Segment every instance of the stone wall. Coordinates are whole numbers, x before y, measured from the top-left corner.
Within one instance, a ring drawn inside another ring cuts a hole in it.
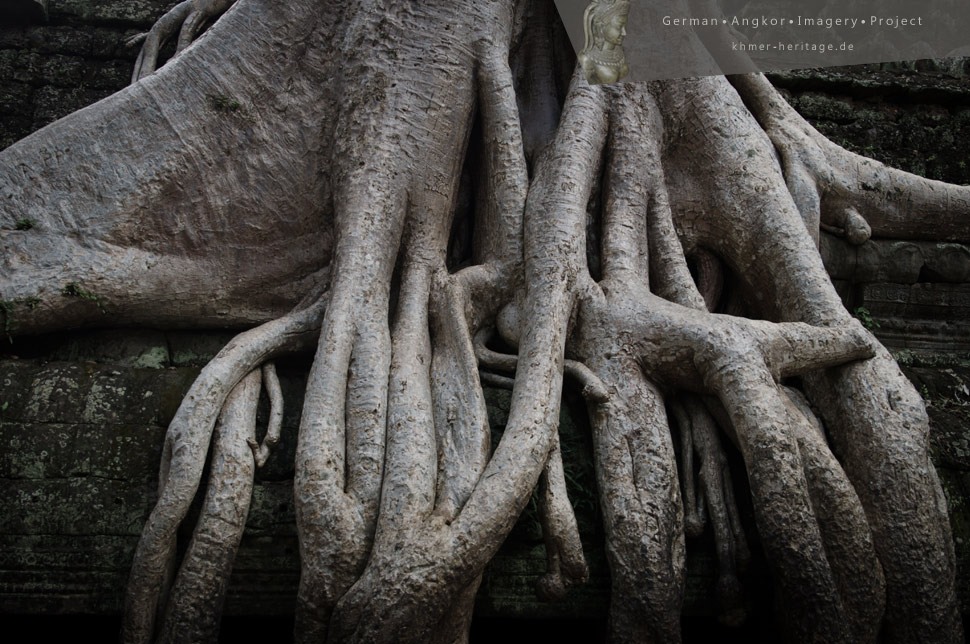
[[[0,148],[6,147],[37,129],[63,116],[114,93],[129,82],[138,48],[126,46],[127,39],[150,28],[154,21],[175,3],[167,0],[53,0],[46,2],[48,18],[18,8],[33,2],[0,2],[0,114]]]
[[[159,452],[164,429],[196,373],[232,334],[120,329],[66,333],[0,345],[0,614],[118,615],[134,546],[153,503]],[[827,265],[848,306],[890,346],[930,406],[934,455],[950,504],[960,562],[960,589],[966,611],[970,604],[970,256],[967,246],[878,239],[856,249],[827,234],[822,241]],[[0,3],[0,148],[5,147],[40,127],[126,86],[137,49],[124,45],[127,38],[148,28],[173,2],[165,0],[51,0],[47,3],[24,1]],[[962,142],[970,140],[970,80],[931,67],[918,73],[904,65],[790,73],[772,77],[799,110],[825,134],[849,148],[905,169],[956,183],[970,183]],[[545,566],[534,508],[528,509],[487,573],[478,602],[479,617],[604,619],[608,588],[584,410],[577,396],[567,396],[563,419],[563,440],[571,489],[592,568],[592,581],[555,605],[537,602],[531,587]],[[227,609],[228,615],[292,615],[298,566],[291,493],[292,461],[306,359],[287,362],[280,367],[288,403],[282,443],[256,483],[252,512],[231,581]],[[712,614],[713,549],[709,537],[689,541],[689,588],[685,626]],[[753,628],[770,630],[770,606],[763,562],[756,561],[746,578]],[[507,413],[508,392],[488,390],[490,421],[499,433]]]

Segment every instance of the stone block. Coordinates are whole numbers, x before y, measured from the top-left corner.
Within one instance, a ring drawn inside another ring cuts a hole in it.
[[[927,254],[924,270],[924,275],[928,281],[942,281],[958,283],[970,282],[970,247],[965,245],[952,243],[948,244],[934,244],[935,253]]]
[[[55,54],[43,57],[39,70],[39,76],[34,79],[34,83],[41,83],[55,86],[72,88],[84,85],[86,78],[86,65],[83,57],[60,54]]]
[[[4,79],[4,83],[12,82],[31,84],[40,76],[40,68],[43,58],[40,54],[32,51],[16,50],[0,50],[0,78]]]
[[[98,23],[106,23],[129,26],[149,27],[169,9],[178,2],[174,0],[58,0],[53,8],[57,14],[77,20]]]
[[[81,425],[77,427],[74,475],[91,476],[100,478],[126,480],[133,482],[151,484],[157,479],[165,428],[160,426],[99,425]]]
[[[9,82],[0,86],[0,111],[5,115],[5,119],[11,117],[29,118],[30,114],[25,111],[21,111],[21,106],[28,104],[32,99],[33,93],[33,89],[28,83],[14,82]]]
[[[0,553],[0,595],[5,613],[88,614],[115,614],[121,610],[125,585],[137,540],[136,536],[97,535],[93,536],[33,535],[3,535],[4,547]]]
[[[903,372],[924,398],[931,423],[930,441],[934,464],[939,468],[970,472],[970,365],[960,363],[933,367],[905,366]]]
[[[66,537],[78,535],[122,535],[139,536],[154,502],[154,485],[136,484],[126,480],[116,480],[93,477],[74,477],[66,479],[16,479],[4,481],[4,494],[0,496],[0,535],[62,535]]]
[[[88,86],[92,88],[109,90],[113,93],[126,87],[130,82],[133,66],[132,60],[127,59],[117,59],[101,62],[97,65],[90,65],[88,70],[87,81]]]
[[[953,533],[957,564],[957,593],[961,603],[961,609],[965,615],[970,609],[970,473],[945,469],[938,470],[950,513],[950,520]]]
[[[247,529],[254,537],[284,535],[295,536],[295,509],[293,498],[292,480],[283,482],[264,482],[259,485],[254,485],[249,517],[247,521]]]
[[[160,368],[170,366],[170,359],[167,340],[163,332],[150,330],[100,330],[71,334],[63,337],[48,354],[52,360],[75,361],[92,361],[100,363],[137,367]]]
[[[970,320],[970,284],[919,283],[913,284],[876,283],[863,285],[861,305],[866,307],[875,318],[888,318],[917,319],[943,321],[963,321]]]
[[[85,87],[60,88],[52,85],[45,85],[38,88],[34,94],[33,128],[37,129],[106,97],[115,92],[112,90],[96,89]]]
[[[148,425],[167,425],[181,401],[182,396],[197,374],[195,369],[120,369],[89,363],[82,364],[61,362],[41,364],[30,361],[7,361],[0,364],[0,379],[11,384],[5,391],[9,404],[5,412],[6,419],[34,423],[76,422],[100,425],[121,424]]]
[[[15,27],[6,23],[4,28],[0,28],[0,50],[17,50],[26,49],[31,46],[31,42],[27,35],[34,29],[26,26],[19,26]],[[43,33],[44,29],[38,30]],[[1,7],[3,2],[0,2]]]
[[[30,134],[34,130],[32,118],[23,116],[12,116],[9,118],[4,118],[2,128],[0,131],[0,150],[9,146]]]
[[[0,482],[0,612],[115,614],[120,610],[132,552],[155,499],[157,471],[164,426],[197,373],[197,369],[154,369],[95,364],[47,363],[37,360],[0,360],[0,379],[7,404],[0,427]],[[298,581],[298,550],[292,492],[292,455],[305,376],[296,362],[280,364],[280,372],[289,409],[283,441],[269,461],[279,460],[278,469],[258,472],[246,531],[236,561],[227,597],[226,615],[291,615]],[[547,565],[533,507],[525,510],[510,538],[489,565],[475,608],[481,617],[578,618],[605,619],[609,597],[609,577],[594,495],[592,508],[582,508],[585,471],[569,469],[570,498],[576,506],[592,578],[587,585],[571,589],[562,603],[540,603],[533,587]],[[716,576],[716,561],[710,536],[688,540],[685,616],[709,619],[714,612],[713,580]],[[563,407],[561,440],[569,462],[590,462],[585,407],[568,382]],[[907,371],[931,400],[963,395],[970,373],[957,367],[924,371]],[[950,497],[955,527],[962,524],[970,486],[962,470],[944,469],[940,471]],[[939,433],[934,415],[934,441],[941,435],[953,451],[938,462],[947,467],[964,468],[965,424],[953,426],[953,436]],[[771,605],[763,596],[768,585],[765,563],[756,560],[745,576],[750,605]],[[485,394],[498,439],[508,414],[509,391],[487,388]],[[961,560],[961,589],[966,592],[970,538],[955,530]],[[178,535],[183,544],[190,537],[206,482]],[[263,400],[260,418],[268,414]],[[929,372],[944,374],[933,380]]]
[[[228,344],[235,334],[230,332],[194,332],[173,331],[166,333],[171,351],[171,361],[174,366],[203,366]]]
[[[880,283],[913,284],[918,282],[949,283],[959,284],[970,281],[970,246],[954,243],[916,242],[893,240],[871,240],[860,246],[853,246],[843,239],[824,232],[820,239],[820,249],[825,266],[831,277],[856,283]]]
[[[62,478],[74,475],[85,469],[78,459],[78,426],[69,424],[44,424],[32,425],[20,423],[4,422],[0,427],[0,479],[29,479]]]

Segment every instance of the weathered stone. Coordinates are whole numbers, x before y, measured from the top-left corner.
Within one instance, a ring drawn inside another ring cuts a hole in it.
[[[34,424],[28,425],[12,422],[4,422],[0,427],[0,479],[30,479],[61,478],[76,475],[87,470],[78,456],[78,426],[69,424]]]
[[[41,363],[33,360],[0,361],[0,379],[8,405],[0,431],[0,478],[5,492],[0,499],[0,571],[0,607],[9,612],[114,613],[120,610],[122,593],[137,535],[152,506],[163,430],[197,370],[146,369],[90,364]],[[562,422],[562,439],[567,469],[577,475],[569,480],[571,500],[576,507],[591,569],[590,583],[570,590],[564,602],[548,604],[535,599],[534,583],[545,572],[545,556],[534,511],[526,510],[509,542],[489,566],[475,609],[482,616],[529,616],[602,618],[606,613],[609,583],[597,520],[595,495],[576,486],[592,484],[589,455],[582,455],[588,433],[582,401],[568,387]],[[297,369],[284,367],[280,373],[288,405],[283,438],[255,485],[247,532],[237,556],[225,614],[290,615],[299,575],[292,490],[292,457],[305,374]],[[937,459],[946,467],[967,468],[966,423],[946,424],[938,413],[955,414],[943,399],[957,400],[968,377],[965,368],[916,368],[907,371],[930,400]],[[685,615],[711,615],[715,604],[710,585],[716,573],[711,542],[690,540]],[[498,439],[508,415],[509,391],[487,388],[488,411]],[[963,489],[951,481],[949,486],[954,524],[965,520],[960,499],[953,501],[954,490]],[[119,346],[140,352],[138,338],[153,337],[139,332],[127,339],[113,335]],[[749,588],[764,584],[765,571],[754,569]],[[126,418],[144,425],[103,424]],[[144,403],[128,404],[127,399],[144,399]],[[63,352],[63,344],[50,349]],[[955,476],[943,473],[945,482]]]
[[[33,90],[29,84],[17,82],[9,82],[0,87],[0,109],[6,114],[12,113],[18,106],[18,105],[31,99]]]
[[[39,488],[22,488],[17,499],[36,499],[30,507],[70,490],[90,506],[106,506],[94,481],[141,486],[142,494],[151,496],[164,427],[194,376],[195,369],[147,369],[16,360],[0,362],[0,376],[8,404],[0,431],[0,479],[32,479]],[[294,524],[291,483],[293,450],[305,382],[305,374],[297,366],[280,370],[287,406],[282,441],[259,476],[265,482],[255,487],[247,539],[254,544],[293,538]],[[551,608],[522,598],[545,568],[537,519],[533,508],[526,510],[513,537],[527,549],[498,558],[489,568],[490,581],[479,604],[483,614],[563,614],[560,608]],[[966,468],[968,462],[961,446],[966,440],[964,422],[947,423],[955,410],[944,408],[965,393],[966,370],[913,368],[907,371],[918,387],[924,387],[934,422],[934,446],[941,465]],[[579,397],[568,389],[562,420],[562,441],[567,463],[580,468],[570,480],[572,500],[589,546],[601,548],[602,536],[597,534],[595,494],[586,447],[585,409]],[[141,356],[145,347],[155,346],[157,335],[149,332],[98,332],[48,347],[54,356],[82,358],[100,357],[117,363],[136,362],[124,356],[124,350]],[[273,577],[263,566],[295,565],[295,553],[262,556],[255,545],[253,551],[240,550],[241,561],[262,562],[238,573],[249,579]],[[489,387],[485,392],[497,441],[507,419],[510,392]],[[66,530],[78,529],[90,516],[66,516],[5,524],[4,532],[47,525]],[[713,574],[703,557],[690,570],[689,591],[695,592],[698,607],[709,599],[705,585]],[[592,599],[586,594],[580,602],[585,608],[570,607],[584,615],[596,613],[605,598]],[[49,479],[76,477],[73,481],[55,484],[68,487],[52,488]],[[136,504],[135,513],[149,511],[148,498]],[[589,593],[605,593],[606,582],[598,589],[595,575]],[[237,600],[230,600],[230,606],[245,605],[243,589]],[[110,424],[123,421],[148,423],[142,426]],[[259,415],[264,423],[268,412],[264,401]],[[577,484],[589,485],[590,490],[577,489]]]
[[[131,481],[98,478],[93,476],[43,480],[15,479],[4,481],[5,494],[0,497],[1,531],[5,534],[74,535],[139,535],[152,505],[154,485],[140,485]]]
[[[890,318],[963,321],[970,320],[970,284],[919,283],[903,285],[890,283],[875,283],[864,285],[862,303],[875,317]]]
[[[37,129],[111,94],[115,90],[89,89],[84,87],[60,88],[53,86],[42,86],[34,93],[33,127]]]
[[[0,51],[0,74],[5,82],[12,81],[23,83],[30,83],[39,76],[42,57],[38,54],[33,52],[21,52],[13,50]]]
[[[82,426],[77,432],[77,474],[106,478],[114,478],[135,481],[154,481],[157,475],[162,443],[166,428],[158,426],[149,427],[124,425],[112,426]]]
[[[106,424],[167,424],[177,407],[178,401],[173,403],[172,396],[177,392],[183,392],[197,373],[191,369],[167,370],[138,370],[124,371],[94,364],[58,363],[38,365],[25,361],[5,364],[3,376],[13,382],[30,378],[27,392],[14,387],[8,408],[9,418],[28,422],[55,423],[69,419],[75,422]]]
[[[295,507],[293,501],[292,481],[284,482],[265,482],[260,485],[254,486],[249,518],[247,522],[247,529],[252,536],[258,536],[295,535]]]
[[[795,107],[824,134],[836,142],[854,151],[908,171],[957,184],[970,183],[970,173],[961,141],[965,141],[970,130],[970,111],[967,107],[968,86],[961,74],[964,63],[950,65],[955,73],[917,73],[898,65],[885,69],[873,65],[785,72],[771,75],[773,81],[791,92],[789,97]]]
[[[0,558],[5,572],[0,578],[0,594],[3,598],[4,611],[8,613],[85,614],[112,614],[120,612],[123,598],[119,591],[127,581],[127,569],[137,541],[136,536],[73,536],[68,539],[61,535],[12,535],[4,539],[4,551]]]
[[[941,482],[950,511],[950,517],[957,560],[957,591],[962,603],[962,610],[966,613],[970,608],[970,472],[941,469],[939,473]]]
[[[938,467],[970,472],[970,366],[966,363],[935,367],[904,367],[904,372],[914,384],[927,404],[933,430],[930,436],[934,462]]]
[[[918,282],[962,283],[970,280],[970,248],[962,244],[889,240],[871,240],[860,246],[853,246],[843,239],[824,232],[820,240],[820,249],[826,268],[834,279],[847,280],[857,283],[885,282],[899,284],[914,284]]]
[[[165,0],[109,0],[102,2],[93,2],[89,0],[59,0],[56,4],[56,13],[89,22],[133,24],[148,27],[168,9],[176,3]]]
[[[203,366],[223,348],[232,338],[235,334],[228,332],[209,332],[205,333],[178,331],[169,331],[167,335],[171,353],[172,366]]]
[[[609,581],[605,558],[601,552],[589,552],[590,581],[582,586],[570,588],[565,598],[558,602],[543,602],[535,596],[535,584],[539,577],[545,573],[545,552],[542,546],[518,544],[509,541],[487,566],[485,577],[476,604],[476,613],[484,616],[529,617],[561,617],[568,614],[577,617],[602,617],[606,615],[609,598]]]
[[[51,359],[70,361],[93,361],[105,364],[124,365],[138,367],[157,368],[168,367],[171,363],[166,336],[163,332],[147,330],[98,330],[100,331],[82,332],[67,336],[50,352]]]
[[[963,245],[957,244],[937,244],[935,248],[937,252],[927,256],[925,266],[926,281],[966,282],[970,281],[970,249]]]

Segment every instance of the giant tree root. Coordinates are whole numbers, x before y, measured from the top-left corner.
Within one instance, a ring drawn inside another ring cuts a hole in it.
[[[276,355],[306,348],[319,324],[326,305],[322,299],[305,309],[237,336],[204,368],[183,401],[166,435],[159,481],[159,497],[136,549],[126,597],[122,637],[124,642],[147,642],[153,639],[156,611],[163,610],[168,583],[167,577],[174,563],[176,530],[186,514],[198,487],[214,425],[233,388],[249,373]],[[226,412],[234,425],[241,422],[234,402],[233,413]]]
[[[821,264],[814,241],[823,226],[861,244],[869,235],[917,234],[934,229],[948,239],[967,239],[968,190],[918,179],[853,156],[821,138],[790,111],[761,77],[699,79],[607,88],[561,79],[562,39],[547,27],[551,4],[452,0],[312,3],[241,0],[192,48],[200,24],[231,4],[224,0],[195,0],[177,5],[147,37],[131,89],[5,152],[3,221],[9,224],[41,208],[37,236],[0,231],[6,252],[0,274],[8,299],[39,298],[24,320],[38,329],[97,320],[93,312],[58,295],[64,281],[100,279],[126,321],[180,321],[180,312],[211,325],[278,319],[240,335],[203,370],[173,420],[164,445],[158,500],[137,548],[126,602],[125,641],[211,639],[252,475],[278,436],[277,412],[262,445],[255,445],[252,419],[258,370],[279,410],[270,360],[280,353],[316,346],[299,429],[294,483],[301,561],[296,638],[302,642],[462,642],[483,568],[505,538],[540,479],[550,566],[544,589],[552,596],[586,576],[581,547],[563,484],[556,434],[564,373],[580,378],[588,403],[612,581],[611,638],[616,641],[679,641],[685,530],[699,531],[705,513],[715,533],[724,620],[739,620],[737,572],[745,552],[719,431],[735,444],[743,457],[759,535],[775,578],[790,640],[871,642],[882,629],[891,640],[956,642],[961,636],[953,584],[953,552],[938,482],[927,457],[923,404],[884,351],[844,310]],[[238,472],[214,466],[210,494],[231,493],[231,508],[208,498],[187,557],[175,578],[175,533],[196,492],[219,414],[215,464],[238,459]],[[492,455],[480,371],[492,359],[513,394],[507,429]],[[95,178],[88,169],[101,150],[89,140],[120,124],[110,158],[123,159],[133,140],[154,142],[129,174]],[[474,341],[494,329],[517,356],[486,356]],[[155,74],[158,44],[180,30],[179,56]],[[821,428],[811,407],[779,384],[795,375],[827,424]],[[679,471],[666,408],[679,416],[685,450]],[[452,228],[473,231],[464,251],[449,247]],[[174,310],[157,302],[173,282],[182,285]],[[266,257],[265,289],[255,277],[254,247]],[[83,243],[77,236],[101,216],[112,221]],[[476,190],[462,189],[462,172],[483,178]],[[907,208],[922,214],[918,231],[901,216]],[[17,262],[29,265],[22,282],[11,277]],[[64,160],[61,145],[78,147],[77,158]],[[696,455],[701,493],[691,490]]]
[[[709,516],[714,536],[718,561],[718,579],[716,588],[719,621],[731,626],[740,626],[746,618],[738,572],[746,567],[750,555],[734,496],[733,485],[726,457],[718,435],[716,423],[698,399],[689,396],[683,403],[675,401],[674,412],[681,437],[681,482],[684,495],[685,514],[693,520],[686,528],[687,535],[697,536],[703,531],[704,519]],[[694,476],[693,455],[695,451],[698,457],[698,475],[700,487],[695,493],[693,480]]]
[[[201,515],[167,601],[158,642],[210,642],[217,639],[223,603],[230,573],[249,510],[255,464],[247,441],[255,439],[255,418],[260,389],[260,374],[258,370],[252,372],[237,385],[227,400],[216,426],[209,481]]]
[[[547,572],[535,583],[538,598],[548,601],[562,599],[570,586],[585,583],[588,578],[588,567],[585,560],[575,515],[569,501],[559,440],[556,435],[539,482],[539,514],[547,555]],[[514,374],[518,357],[492,351],[485,346],[485,338],[490,334],[484,330],[476,336],[475,349],[483,384],[487,383],[510,390],[514,388],[514,379],[496,374],[486,369],[494,369]],[[566,360],[564,364],[564,374],[571,374],[581,382],[583,393],[590,405],[605,403],[610,397],[601,381],[584,366],[574,361]]]

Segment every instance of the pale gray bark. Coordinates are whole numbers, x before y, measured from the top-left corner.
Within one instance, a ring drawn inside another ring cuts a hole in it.
[[[113,324],[262,325],[241,334],[202,371],[165,437],[158,499],[133,561],[123,635],[126,642],[211,640],[253,476],[278,438],[279,395],[270,361],[279,354],[315,347],[298,436],[294,487],[302,567],[296,625],[298,642],[465,642],[483,568],[507,536],[538,482],[550,568],[538,590],[551,598],[587,577],[581,544],[564,483],[557,427],[564,374],[580,380],[589,411],[613,587],[610,622],[613,641],[679,641],[685,535],[712,526],[718,551],[721,619],[732,624],[742,620],[738,574],[748,555],[724,450],[738,448],[743,458],[762,544],[774,573],[790,640],[872,642],[882,629],[894,641],[960,642],[951,536],[928,454],[923,404],[883,349],[844,309],[822,266],[816,243],[821,228],[861,245],[873,234],[970,239],[970,189],[930,182],[849,154],[817,134],[760,77],[692,79],[637,86],[591,87],[577,74],[569,82],[562,33],[550,27],[551,2],[350,1],[186,0],[149,32],[129,89],[50,126],[3,152],[0,287],[30,332],[100,322],[106,309]],[[214,430],[214,480],[189,553],[175,577],[175,533],[196,493]],[[485,380],[513,388],[509,425],[493,454],[482,389]],[[264,371],[274,419],[261,446],[252,425],[259,370]],[[158,45],[179,32],[178,56],[154,74]],[[474,239],[451,266],[450,233],[463,225]],[[470,207],[462,204],[462,169],[478,179]],[[60,294],[70,282],[96,295],[97,303]],[[485,346],[496,334],[516,354],[502,355]],[[799,375],[808,401],[779,383]],[[201,25],[234,5],[191,47]],[[12,230],[22,216],[39,222],[32,231]],[[726,279],[743,291],[723,303]],[[679,460],[671,431],[682,436]]]
[[[158,640],[164,642],[209,642],[217,640],[222,607],[236,550],[242,537],[251,499],[255,462],[247,441],[255,439],[255,413],[260,391],[260,373],[257,369],[240,381],[228,398],[215,428],[209,480],[201,515],[167,601]]]

